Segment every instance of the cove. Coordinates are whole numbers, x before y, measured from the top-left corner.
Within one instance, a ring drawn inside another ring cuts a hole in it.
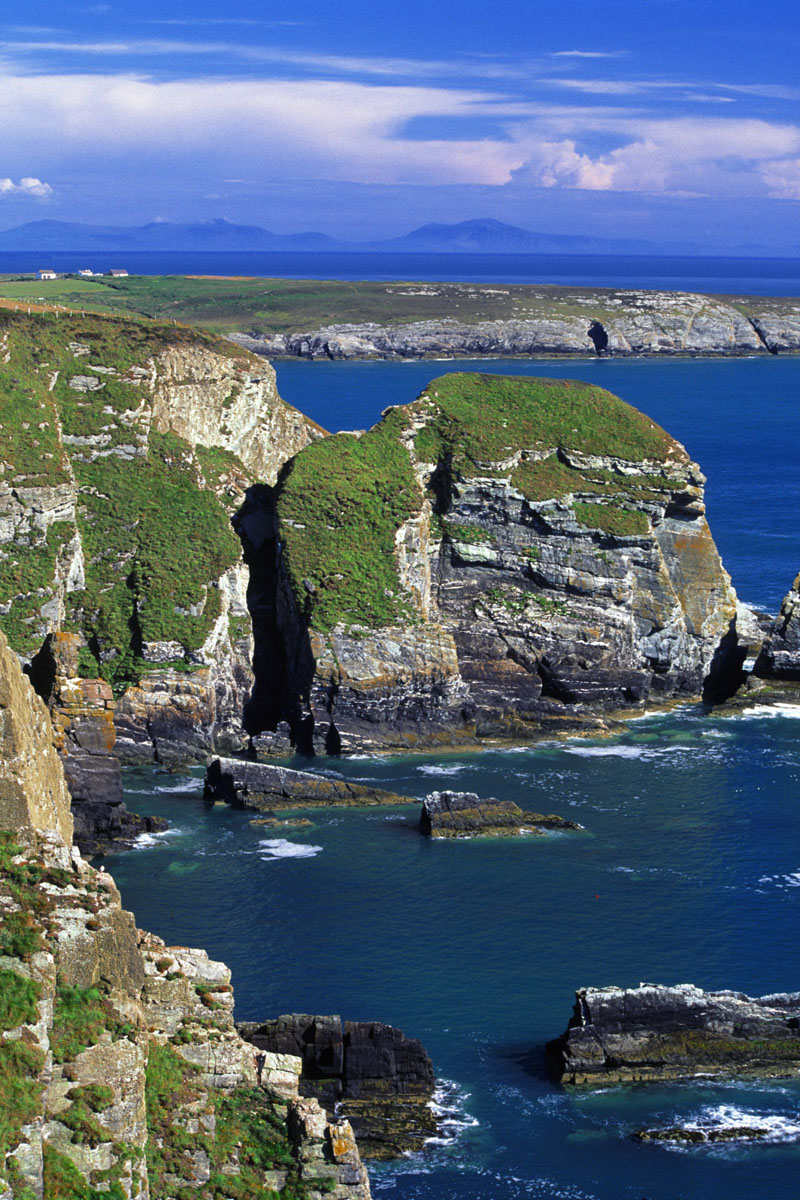
[[[605,1200],[742,1200],[753,1196],[792,1195],[800,1159],[799,1084],[785,1081],[635,1087],[572,1095],[544,1078],[542,1045],[564,1029],[578,985],[690,982],[757,993],[795,989],[800,846],[797,783],[800,772],[800,713],[755,711],[740,718],[708,717],[693,706],[631,722],[623,737],[450,757],[318,760],[316,766],[418,797],[441,785],[512,800],[530,810],[558,812],[585,825],[587,833],[518,841],[429,843],[416,832],[418,809],[312,811],[307,831],[267,832],[243,812],[203,806],[197,773],[176,777],[146,769],[127,772],[127,799],[136,810],[170,816],[171,832],[107,862],[138,921],[170,941],[203,946],[231,966],[241,1020],[301,1010],[392,1022],[423,1041],[434,1059],[453,1118],[445,1141],[415,1158],[372,1169],[374,1194],[405,1200],[446,1200],[545,1197]],[[279,390],[329,429],[370,425],[382,407],[410,400],[433,375],[452,368],[587,377],[633,402],[681,439],[709,476],[709,518],[724,559],[742,598],[774,609],[795,574],[799,361],[780,359],[713,362],[278,364]],[[701,1119],[740,1124],[756,1115],[774,1131],[770,1144],[669,1149],[634,1144],[629,1135],[640,1126]]]

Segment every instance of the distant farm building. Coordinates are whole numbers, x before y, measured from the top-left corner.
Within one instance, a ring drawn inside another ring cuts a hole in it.
[[[92,277],[94,274],[93,270],[89,269],[82,269],[78,271],[78,275],[82,277]]]
[[[37,271],[37,275],[40,280],[49,280],[56,279],[57,275],[55,271],[51,269],[41,269]]]
[[[114,277],[124,277],[128,276],[129,272],[124,269],[113,269],[108,272],[109,276]]]

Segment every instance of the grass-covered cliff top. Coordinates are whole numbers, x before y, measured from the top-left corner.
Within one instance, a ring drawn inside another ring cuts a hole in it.
[[[245,363],[228,342],[175,326],[73,314],[22,315],[0,311],[0,500],[11,521],[0,543],[0,625],[19,654],[34,653],[55,616],[41,611],[61,596],[66,610],[64,628],[83,632],[99,662],[85,661],[86,674],[100,673],[120,684],[138,678],[142,641],[173,641],[189,653],[201,645],[221,611],[216,581],[242,554],[229,520],[233,501],[252,480],[235,455],[220,448],[193,447],[185,438],[152,428],[151,365],[163,350],[174,347],[215,351]]]
[[[570,496],[596,497],[595,502],[578,501],[573,510],[580,524],[622,536],[645,533],[648,521],[637,508],[672,487],[661,467],[689,462],[685,450],[648,417],[605,390],[579,382],[472,374],[449,374],[431,382],[415,403],[387,410],[382,420],[364,435],[340,434],[308,446],[288,465],[277,489],[277,510],[285,563],[297,605],[311,626],[324,633],[340,622],[378,627],[409,619],[414,612],[399,575],[395,539],[399,526],[419,512],[425,496],[415,474],[409,445],[413,444],[416,460],[434,465],[435,474],[464,479],[486,474],[505,478],[531,502]],[[574,469],[558,455],[558,449],[648,465],[647,470],[624,475],[601,468]],[[449,502],[440,482],[427,493],[436,516],[446,519]],[[447,521],[438,525],[447,534]]]
[[[638,462],[645,460],[661,462],[671,456],[685,461],[687,456],[670,435],[642,413],[604,389],[586,383],[516,376],[452,373],[433,380],[412,409],[431,418],[414,442],[418,457],[432,462],[447,456],[467,475],[471,469],[506,460],[520,450],[539,451],[557,447],[589,454]]]

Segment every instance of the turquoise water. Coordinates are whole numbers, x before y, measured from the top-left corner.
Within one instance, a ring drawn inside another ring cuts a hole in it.
[[[631,1087],[572,1096],[546,1081],[542,1045],[564,1029],[579,985],[689,982],[756,993],[800,989],[797,956],[800,879],[800,709],[712,719],[690,706],[631,722],[624,737],[461,756],[317,761],[319,767],[420,797],[435,787],[449,786],[514,800],[528,810],[558,812],[587,826],[585,833],[506,841],[431,843],[416,832],[418,808],[310,812],[312,828],[276,832],[251,824],[247,813],[202,805],[200,775],[169,776],[147,768],[126,773],[130,806],[169,817],[174,827],[133,852],[106,859],[139,923],[173,942],[203,946],[232,967],[241,1020],[300,1010],[387,1021],[424,1040],[434,1060],[451,1118],[444,1140],[415,1158],[373,1168],[374,1193],[389,1200],[491,1200],[563,1197],[573,1200],[742,1200],[800,1196],[800,1081]],[[798,569],[797,507],[800,436],[800,359],[725,361],[490,364],[497,369],[594,378],[649,412],[686,443],[708,472],[710,523],[743,598],[774,608]],[[382,407],[414,396],[432,374],[457,364],[288,364],[278,365],[281,394],[333,428],[370,424]],[[668,1149],[631,1142],[635,1128],[681,1121],[752,1122],[756,1117],[775,1131],[771,1144]]]

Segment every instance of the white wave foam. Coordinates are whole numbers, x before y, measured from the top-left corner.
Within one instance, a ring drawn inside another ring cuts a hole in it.
[[[437,1119],[438,1134],[425,1140],[425,1146],[448,1146],[454,1144],[465,1130],[479,1126],[479,1121],[466,1111],[466,1104],[471,1095],[454,1081],[438,1078],[429,1107]]]
[[[189,777],[177,782],[165,785],[156,785],[155,791],[159,793],[199,794],[203,792],[204,786],[204,779],[197,777]]]
[[[659,757],[672,753],[693,753],[695,749],[687,745],[641,746],[626,744],[614,744],[595,746],[583,746],[572,744],[566,744],[563,749],[568,753],[582,757],[615,757],[627,759],[649,759]]]
[[[266,839],[258,842],[262,861],[270,861],[282,858],[312,858],[322,851],[323,847],[314,845],[294,843],[284,839]]]
[[[694,1119],[681,1123],[681,1128],[706,1134],[737,1130],[746,1131],[736,1141],[765,1144],[776,1144],[800,1141],[800,1117],[786,1113],[764,1112],[741,1108],[734,1105],[719,1105],[702,1109]],[[712,1145],[731,1145],[730,1141],[708,1143]],[[686,1149],[685,1144],[675,1143],[671,1148]]]
[[[795,719],[800,718],[800,704],[780,703],[774,705],[758,704],[742,710],[737,714],[732,714],[728,719],[757,718],[771,718],[782,717]]]
[[[171,827],[165,830],[157,832],[145,832],[138,835],[135,839],[132,846],[133,849],[145,849],[164,844],[166,840],[172,837],[180,836],[185,832],[178,827]]]
[[[800,870],[793,873],[785,874],[766,875],[759,877],[758,882],[764,884],[771,884],[776,887],[781,888],[800,887]]]
[[[464,769],[463,764],[444,766],[425,764],[416,767],[416,770],[423,774],[434,776],[453,776],[461,773]]]

